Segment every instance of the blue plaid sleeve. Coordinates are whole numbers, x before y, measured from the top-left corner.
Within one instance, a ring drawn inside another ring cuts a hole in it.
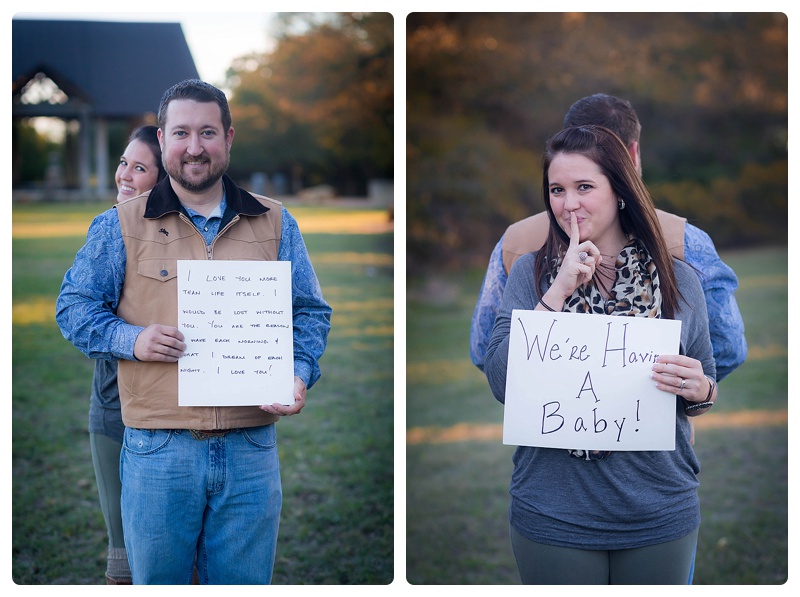
[[[126,263],[125,250],[116,209],[112,208],[95,218],[89,228],[85,245],[78,252],[71,268],[66,272],[56,303],[56,320],[64,337],[89,358],[110,360],[121,359],[134,360],[133,347],[137,336],[143,328],[128,324],[117,316],[116,312],[124,280]]]
[[[326,347],[332,310],[322,296],[322,291],[295,218],[283,207],[281,237],[278,260],[291,262],[293,315],[294,361],[295,375],[301,378],[309,389],[322,375],[318,362]]]
[[[481,288],[476,306],[471,320],[470,337],[470,355],[473,363],[482,371],[484,370],[484,362],[495,319],[500,308],[503,294],[508,277],[503,264],[502,253],[503,238],[501,237],[491,254],[490,261]]]
[[[685,228],[685,260],[698,271],[707,306],[711,339],[717,371],[717,379],[721,380],[744,362],[747,356],[747,345],[744,333],[744,324],[734,294],[738,286],[738,279],[733,270],[721,260],[710,237],[703,231],[688,223]]]

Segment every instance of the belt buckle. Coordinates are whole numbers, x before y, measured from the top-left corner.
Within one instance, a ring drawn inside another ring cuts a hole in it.
[[[204,440],[213,437],[220,437],[226,435],[230,430],[197,430],[191,429],[190,432],[193,438],[197,440]]]

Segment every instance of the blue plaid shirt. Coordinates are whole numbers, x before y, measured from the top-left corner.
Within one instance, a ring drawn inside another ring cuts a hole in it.
[[[717,371],[717,379],[721,380],[744,362],[747,356],[747,345],[744,333],[744,324],[734,294],[738,286],[738,280],[733,270],[720,259],[712,240],[704,231],[688,223],[685,227],[685,261],[699,272],[699,277],[705,296],[708,314],[711,339]],[[508,275],[503,265],[502,236],[493,250],[472,318],[470,336],[470,353],[473,363],[482,370],[495,319],[499,310]]]
[[[143,327],[128,324],[117,316],[116,312],[124,283],[126,264],[126,252],[116,209],[112,208],[96,217],[88,230],[86,244],[77,254],[72,267],[66,272],[56,306],[56,320],[65,338],[90,358],[111,360],[120,359],[136,360],[133,354],[134,344]],[[322,296],[322,292],[296,221],[286,209],[282,207],[282,227],[278,261],[291,261],[294,341],[294,373],[310,387],[321,377],[318,361],[326,347],[332,310]],[[227,205],[224,196],[220,205],[208,218],[188,208],[188,214],[209,245],[217,235]]]

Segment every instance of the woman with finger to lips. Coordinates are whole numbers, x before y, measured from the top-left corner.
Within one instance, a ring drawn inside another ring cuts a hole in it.
[[[119,474],[120,454],[124,431],[117,380],[117,361],[95,360],[89,414],[90,445],[102,512],[106,523],[108,538],[106,584],[131,584],[131,574],[124,542],[120,506],[121,485]],[[133,131],[121,156],[115,174],[117,191],[116,202],[120,203],[149,191],[167,175],[162,164],[156,126],[143,125]]]
[[[520,446],[515,450],[509,513],[511,542],[523,584],[685,584],[690,577],[700,521],[698,490],[700,464],[692,448],[689,418],[707,413],[717,397],[716,375],[703,292],[696,274],[687,264],[670,257],[652,200],[623,143],[609,130],[596,125],[566,128],[548,140],[543,160],[543,195],[550,222],[548,238],[541,250],[521,257],[512,268],[487,353],[485,369],[494,396],[504,404],[511,314],[516,309],[672,319],[681,319],[680,355],[661,355],[652,370],[653,385],[676,399],[676,447],[674,451],[590,451]]]

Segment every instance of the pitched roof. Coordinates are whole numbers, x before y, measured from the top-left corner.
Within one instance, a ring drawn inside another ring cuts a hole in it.
[[[156,111],[163,92],[182,79],[198,78],[198,73],[179,23],[146,22],[118,22],[59,20],[12,19],[12,74],[14,95],[38,72],[43,72],[73,99],[79,99],[91,105],[91,115],[111,118],[123,118]]]

